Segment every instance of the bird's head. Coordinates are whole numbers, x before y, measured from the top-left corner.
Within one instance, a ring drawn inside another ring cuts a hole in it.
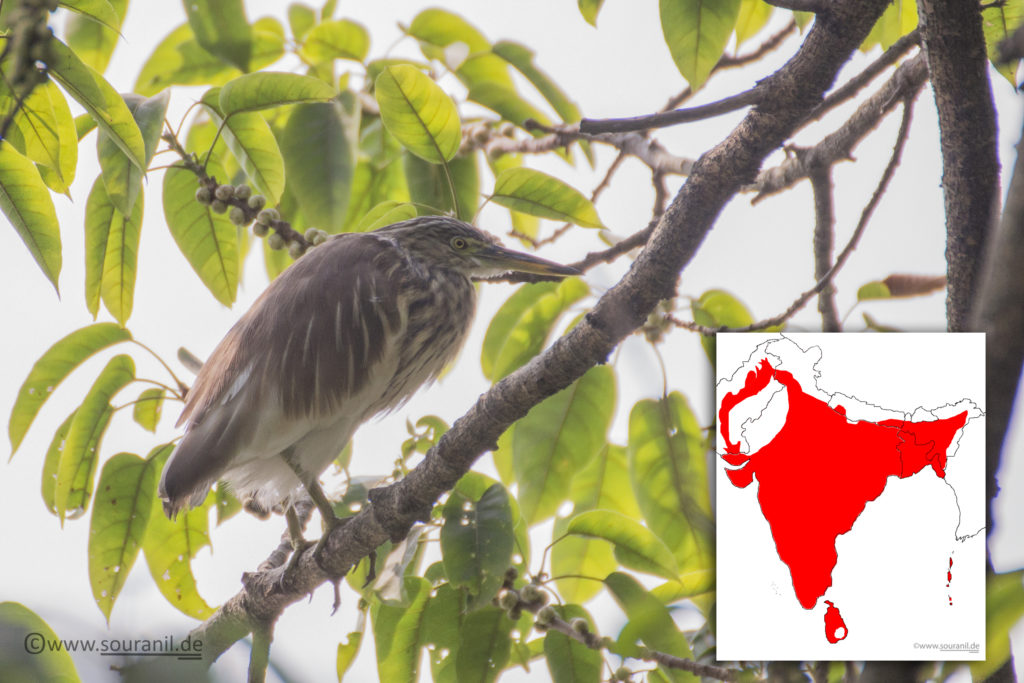
[[[511,272],[520,272],[559,277],[580,274],[577,269],[503,247],[493,236],[455,218],[444,216],[422,216],[384,227],[376,231],[395,240],[408,252],[411,259],[418,261],[429,268],[441,267],[457,271],[468,277],[486,277]]]

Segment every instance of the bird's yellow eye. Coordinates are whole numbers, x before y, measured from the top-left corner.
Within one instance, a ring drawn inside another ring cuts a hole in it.
[[[457,250],[462,250],[468,248],[468,242],[465,238],[461,237],[453,237],[450,243],[453,248]]]

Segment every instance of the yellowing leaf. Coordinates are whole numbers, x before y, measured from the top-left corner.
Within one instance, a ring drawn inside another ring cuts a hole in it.
[[[678,69],[694,91],[698,90],[704,83],[723,53],[735,25],[741,0],[660,0],[659,5],[662,30],[671,55]]]
[[[455,104],[441,88],[416,68],[408,65],[387,66],[378,77],[375,83],[375,94],[385,127],[410,152],[431,163],[441,163],[452,160],[458,150],[461,139],[461,126]]]
[[[554,177],[533,169],[521,167],[504,170],[496,179],[492,198],[494,202],[520,212],[545,218],[573,223],[581,226],[599,228],[605,227],[601,221],[591,201],[569,185]]]

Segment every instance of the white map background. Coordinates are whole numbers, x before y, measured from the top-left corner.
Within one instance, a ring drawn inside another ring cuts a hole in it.
[[[716,617],[719,660],[971,660],[984,658],[985,629],[984,622],[984,417],[969,420],[948,460],[946,481],[926,470],[906,479],[890,477],[881,496],[868,504],[850,532],[837,538],[838,563],[832,573],[832,585],[812,610],[804,610],[796,600],[788,567],[779,559],[768,524],[757,503],[757,480],[743,490],[732,485],[725,474],[724,460],[716,459],[718,612]],[[721,334],[717,336],[718,402],[724,394],[723,383],[731,378],[741,386],[747,371],[764,356],[754,351],[768,340],[791,340],[772,346],[786,352],[787,361],[804,367],[781,367],[794,373],[805,391],[826,400],[831,393],[847,408],[849,418],[884,419],[892,415],[864,404],[909,414],[969,399],[984,412],[984,335],[923,333],[883,334]],[[773,435],[784,418],[777,401],[768,401],[759,433],[751,422],[743,432],[755,450]],[[837,606],[849,631],[847,638],[833,645],[824,638],[825,599]],[[731,433],[735,439],[747,414],[761,413],[746,406],[752,398],[733,408]],[[974,642],[981,648],[976,652],[929,649],[947,644]],[[946,567],[953,556],[953,579],[947,589]],[[817,371],[817,391],[804,378]],[[841,480],[821,484],[842,487]],[[718,453],[725,451],[719,435]],[[913,419],[932,419],[919,413]]]

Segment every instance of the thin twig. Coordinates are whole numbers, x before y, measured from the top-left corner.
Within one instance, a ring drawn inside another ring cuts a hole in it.
[[[901,158],[911,123],[914,101],[913,97],[908,97],[903,100],[903,116],[892,155],[872,196],[863,210],[859,221],[850,239],[832,266],[814,286],[800,295],[783,313],[740,328],[710,327],[678,319],[668,313],[665,317],[676,326],[707,335],[712,335],[723,331],[738,332],[757,331],[783,323],[804,307],[809,300],[829,285],[856,247],[873,212],[885,191]]]
[[[579,124],[580,131],[587,134],[593,134],[638,131],[664,127],[711,118],[735,111],[758,103],[760,99],[760,88],[756,86],[748,90],[714,102],[684,109],[677,109],[670,111],[635,117],[606,119],[582,119]]]

